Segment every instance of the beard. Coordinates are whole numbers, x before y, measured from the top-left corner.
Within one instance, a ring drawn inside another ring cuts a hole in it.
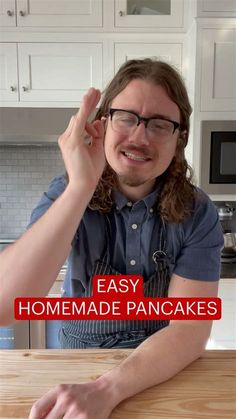
[[[150,181],[150,179],[144,179],[144,178],[126,175],[121,175],[117,174],[118,185],[119,184],[121,184],[126,185],[132,187],[136,187],[140,186],[144,184],[148,181]]]
[[[138,187],[150,182],[155,182],[156,178],[160,176],[158,175],[154,177],[150,178],[149,178],[145,176],[145,173],[140,173],[140,170],[138,171],[131,169],[131,171],[127,171],[126,173],[122,173],[122,171],[117,171],[107,162],[105,169],[103,173],[103,178],[106,182],[106,183],[110,185],[111,188],[119,188],[119,186],[124,185],[125,185],[129,187]]]

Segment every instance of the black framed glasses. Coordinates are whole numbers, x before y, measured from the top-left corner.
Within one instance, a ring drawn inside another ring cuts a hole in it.
[[[173,135],[176,129],[181,129],[181,123],[177,122],[158,115],[154,117],[148,118],[142,117],[136,113],[132,111],[121,109],[110,108],[108,115],[110,116],[112,129],[117,132],[123,134],[132,134],[136,128],[142,121],[147,130],[147,134],[151,139],[160,138],[166,139]]]

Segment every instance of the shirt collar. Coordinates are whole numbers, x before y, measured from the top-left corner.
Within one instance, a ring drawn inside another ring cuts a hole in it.
[[[121,211],[124,207],[132,207],[133,205],[137,205],[138,203],[143,202],[146,206],[147,210],[150,212],[154,207],[156,203],[158,195],[160,191],[162,185],[162,181],[158,182],[157,181],[156,184],[155,189],[149,194],[141,200],[134,203],[133,203],[126,198],[119,190],[115,189],[112,192],[112,197],[114,201],[117,210]]]

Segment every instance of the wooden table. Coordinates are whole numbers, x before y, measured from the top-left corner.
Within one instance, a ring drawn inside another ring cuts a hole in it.
[[[185,418],[189,419],[208,418],[236,419],[236,351],[206,351],[202,358],[194,362],[172,379],[164,383],[149,389],[121,403],[111,415],[111,419],[155,419],[170,418],[180,419]],[[33,402],[49,389],[59,383],[78,383],[94,379],[101,374],[119,363],[129,355],[132,350],[113,349],[111,350],[0,350],[0,418],[27,418]]]

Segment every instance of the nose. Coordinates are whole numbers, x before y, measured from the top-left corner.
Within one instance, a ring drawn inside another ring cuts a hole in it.
[[[145,125],[143,122],[139,122],[141,123],[137,126],[135,126],[132,132],[129,136],[129,139],[128,139],[130,143],[138,144],[149,145],[149,141],[147,135],[147,128],[146,130]]]

